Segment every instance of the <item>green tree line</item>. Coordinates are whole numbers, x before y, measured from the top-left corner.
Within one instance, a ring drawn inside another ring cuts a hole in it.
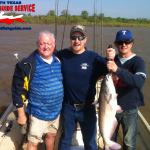
[[[64,25],[65,21],[65,19],[67,19],[66,22],[67,25],[81,24],[86,26],[86,25],[90,26],[94,25],[94,21],[96,21],[96,24],[99,26],[104,25],[102,26],[117,27],[125,26],[132,27],[150,27],[150,19],[144,18],[131,19],[123,18],[118,17],[118,18],[105,17],[103,13],[97,14],[93,14],[91,17],[89,14],[86,10],[82,11],[81,14],[82,15],[70,15],[69,11],[65,10],[62,11],[60,16],[56,16],[54,10],[50,10],[47,14],[48,15],[38,15],[32,16],[30,12],[28,15],[24,14],[23,13],[23,17],[21,18],[24,22],[26,24],[39,24],[54,25],[56,21],[57,26],[58,25]],[[11,15],[15,16],[20,14],[18,14],[14,12],[12,13],[8,13],[5,15]],[[19,24],[19,22],[14,22],[17,24]]]

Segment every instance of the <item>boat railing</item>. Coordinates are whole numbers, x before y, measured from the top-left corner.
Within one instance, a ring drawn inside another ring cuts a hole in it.
[[[10,113],[13,109],[14,107],[12,102],[4,113],[3,115],[0,119],[0,129],[2,127],[7,118],[8,114],[10,114]]]

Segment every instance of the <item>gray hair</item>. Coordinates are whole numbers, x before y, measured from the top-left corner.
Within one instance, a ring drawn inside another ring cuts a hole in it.
[[[54,44],[55,42],[55,38],[54,34],[46,30],[45,31],[41,31],[38,35],[37,42],[38,44],[40,36],[44,35],[48,35],[52,37]]]

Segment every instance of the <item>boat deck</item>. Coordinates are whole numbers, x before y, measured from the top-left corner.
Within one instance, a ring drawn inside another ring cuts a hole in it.
[[[11,103],[0,120],[0,150],[26,150],[27,148],[27,137],[20,133],[20,128],[16,120],[13,121],[13,126],[10,132],[5,135],[7,136],[2,137],[2,136],[6,130],[9,121],[7,121],[7,117],[10,112],[16,110],[12,103]],[[138,115],[139,117],[138,122],[138,129],[137,146],[136,150],[150,150],[150,126],[147,122],[139,110]],[[72,142],[72,146],[79,146],[79,145],[83,146],[82,135],[79,127],[78,126],[73,136]],[[59,127],[58,133],[56,137],[55,146],[54,150],[58,150],[58,144],[59,140],[62,130],[62,125],[60,124],[60,129]],[[102,138],[98,138],[99,132],[98,130],[96,138],[98,144],[99,150],[101,150],[103,149],[103,145]],[[118,143],[122,146],[123,137],[122,133],[122,129],[120,127],[119,132],[117,142]],[[45,150],[45,143],[38,145],[38,150]],[[100,84],[99,82],[97,89],[98,93],[97,91],[98,94],[100,89]],[[95,99],[98,99],[98,96],[100,95],[97,94]],[[97,129],[98,127],[98,122],[97,124]],[[121,146],[121,150],[123,149]],[[98,113],[97,116],[98,118]],[[61,123],[62,121],[59,122]]]
[[[78,124],[75,132],[73,136],[72,142],[72,146],[80,146],[78,145],[82,146],[84,145],[83,143],[81,131],[79,124]],[[59,139],[61,135],[62,129],[62,125],[60,125],[60,127],[58,131],[58,133],[56,137],[55,146],[54,150],[58,150],[58,145]],[[99,150],[103,150],[103,145],[102,138],[100,138],[100,139],[97,137],[99,137],[97,134],[96,139],[97,143],[99,146],[98,145],[99,149]],[[27,137],[25,137],[24,140],[22,147],[22,149],[20,150],[27,150]],[[38,146],[38,150],[46,150],[45,145],[45,143],[40,143]],[[122,136],[121,138],[122,134],[119,133],[119,135],[117,139],[117,141],[121,146],[122,147]],[[98,144],[98,138],[99,140],[99,142]],[[123,150],[121,147],[121,149],[119,150]],[[121,132],[120,130],[119,132]]]

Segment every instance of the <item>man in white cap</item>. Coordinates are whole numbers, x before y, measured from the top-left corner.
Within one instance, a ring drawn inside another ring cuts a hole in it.
[[[144,97],[142,92],[142,88],[146,80],[146,65],[143,59],[135,54],[131,51],[132,45],[133,47],[134,40],[130,31],[128,30],[121,30],[117,32],[115,43],[114,41],[119,53],[115,58],[113,62],[109,61],[110,68],[114,73],[115,77],[115,81],[114,83],[116,87],[116,91],[118,95],[117,100],[118,100],[118,104],[122,107],[123,112],[119,114],[116,114],[117,119],[118,121],[118,125],[114,134],[113,135],[112,140],[116,141],[117,140],[118,130],[121,123],[123,130],[123,150],[136,150],[137,128],[138,130],[138,107],[143,106],[145,105],[144,101]]]

